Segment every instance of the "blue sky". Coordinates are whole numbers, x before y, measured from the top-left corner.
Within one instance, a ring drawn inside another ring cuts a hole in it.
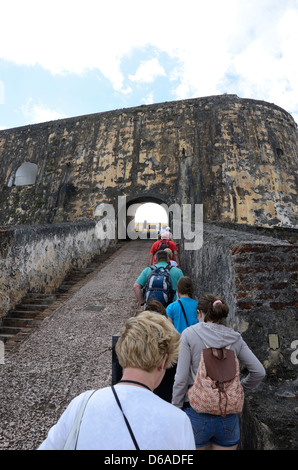
[[[264,100],[282,107],[298,121],[298,64],[297,57],[298,35],[298,0],[186,0],[182,1],[172,0],[111,0],[107,2],[102,0],[11,0],[1,2],[0,55],[0,129],[9,128],[57,119],[147,104],[227,93],[236,94],[240,97]]]

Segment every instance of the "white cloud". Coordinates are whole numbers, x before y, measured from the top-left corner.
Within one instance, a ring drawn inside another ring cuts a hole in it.
[[[176,0],[151,0],[150,6],[137,0],[113,0],[106,2],[95,0],[53,0],[47,3],[36,0],[11,0],[2,4],[1,11],[2,23],[0,33],[1,57],[20,64],[33,65],[37,63],[54,73],[82,73],[87,69],[99,69],[112,83],[115,89],[119,91],[123,88],[124,78],[121,68],[121,60],[135,48],[143,47],[150,44],[183,62],[193,61],[198,63],[202,54],[209,58],[208,50],[211,42],[214,54],[222,42],[218,43],[215,33],[224,34],[225,28],[229,28],[229,14],[224,17],[229,7],[221,0],[207,2],[199,0],[185,0],[183,6]],[[226,0],[232,8],[237,0]],[[212,21],[206,20],[206,16],[213,16]],[[218,17],[213,15],[215,9],[218,13]]]
[[[38,103],[38,104],[34,103],[33,99],[31,97],[26,103],[26,104],[21,107],[21,111],[23,114],[28,124],[32,124],[54,120],[61,119],[67,117],[61,112],[47,107],[42,104]]]
[[[150,46],[157,51],[165,53],[171,58],[173,69],[169,77],[173,91],[173,98],[182,99],[195,96],[204,96],[226,92],[245,97],[273,102],[291,112],[298,112],[298,96],[297,92],[298,64],[296,57],[298,38],[298,0],[200,0],[151,0],[150,4],[136,0],[111,0],[107,2],[96,0],[54,0],[48,2],[37,0],[11,0],[1,5],[0,57],[21,64],[39,64],[54,74],[67,73],[81,74],[88,70],[98,69],[109,80],[116,91],[128,94],[133,89],[125,84],[128,79],[133,83],[152,83],[157,76],[166,76],[162,61],[155,59],[141,64],[134,76],[129,70],[126,77],[122,68],[122,60],[135,50]],[[232,72],[236,82],[228,74]]]
[[[154,81],[158,76],[166,76],[166,74],[164,69],[159,63],[157,58],[155,58],[150,60],[142,62],[141,64],[134,75],[129,75],[129,79],[133,82],[137,82],[150,83]]]
[[[148,95],[141,99],[141,103],[146,105],[153,104],[154,102],[154,93],[151,91]]]
[[[283,2],[272,2],[272,10],[268,10],[269,5],[267,1],[260,3],[266,5],[266,9],[260,9],[259,13],[264,19],[263,23],[259,20],[254,22],[253,17],[248,15],[244,23],[244,18],[239,22],[251,31],[247,36],[245,29],[241,48],[237,48],[231,59],[233,74],[238,77],[236,91],[240,96],[264,100],[277,104],[293,114],[297,122],[298,115],[298,95],[297,91],[298,75],[298,63],[296,59],[298,40],[298,2],[296,2],[297,9],[283,7]],[[293,4],[292,0],[284,3]],[[250,37],[250,41],[244,39]]]

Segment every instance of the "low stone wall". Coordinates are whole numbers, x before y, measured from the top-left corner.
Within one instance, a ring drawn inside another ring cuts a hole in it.
[[[242,333],[244,339],[265,367],[267,375],[263,384],[246,400],[243,423],[243,448],[267,448],[290,449],[297,444],[297,428],[294,423],[297,418],[297,394],[298,390],[297,369],[297,360],[292,359],[297,356],[298,341],[297,322],[297,244],[293,244],[293,233],[291,233],[291,243],[286,239],[273,238],[269,229],[267,237],[264,230],[261,235],[256,231],[241,231],[241,226],[236,230],[228,229],[212,224],[204,224],[203,247],[197,251],[184,251],[182,242],[182,270],[193,279],[197,296],[210,292],[224,297],[230,308],[228,324]]]
[[[72,267],[85,267],[95,255],[105,251],[114,240],[107,240],[99,241],[95,234],[95,222],[80,222],[78,223],[70,223],[50,225],[7,227],[0,227],[0,319],[17,304],[27,292],[54,292],[60,284]]]

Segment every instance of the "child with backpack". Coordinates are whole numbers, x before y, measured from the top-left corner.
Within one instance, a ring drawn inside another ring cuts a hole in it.
[[[185,410],[192,423],[197,449],[204,450],[210,445],[211,449],[222,450],[236,450],[240,439],[239,414],[243,408],[244,392],[252,390],[261,382],[265,375],[265,369],[244,341],[241,334],[224,325],[224,321],[227,317],[229,310],[228,306],[224,300],[206,293],[199,301],[197,307],[199,323],[184,330],[181,336],[181,346],[173,390],[172,404]],[[239,362],[245,364],[249,374],[240,382]]]

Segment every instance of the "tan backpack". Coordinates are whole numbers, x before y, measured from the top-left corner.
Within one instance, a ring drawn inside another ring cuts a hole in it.
[[[188,392],[191,407],[197,412],[225,416],[228,414],[241,413],[244,401],[244,392],[240,381],[239,364],[235,352],[226,348],[208,348],[202,350],[198,371],[193,385]]]

